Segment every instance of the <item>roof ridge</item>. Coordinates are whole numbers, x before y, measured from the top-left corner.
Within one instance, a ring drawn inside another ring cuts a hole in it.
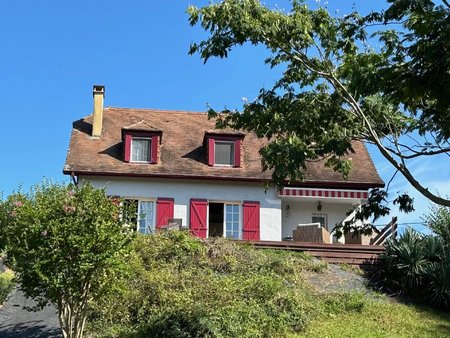
[[[112,110],[127,110],[140,112],[144,112],[165,113],[180,113],[199,114],[204,115],[208,113],[206,111],[202,112],[198,111],[182,110],[170,110],[166,109],[150,108],[139,108],[123,107],[119,107],[107,106],[106,105],[105,110],[111,109]]]

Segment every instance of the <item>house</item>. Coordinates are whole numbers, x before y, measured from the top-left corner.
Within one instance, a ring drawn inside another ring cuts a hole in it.
[[[258,151],[265,141],[250,133],[215,129],[215,122],[208,119],[206,114],[195,112],[103,107],[104,97],[104,86],[94,86],[94,109],[93,114],[74,122],[64,172],[80,181],[87,180],[97,187],[106,187],[107,194],[137,201],[136,230],[146,233],[152,232],[174,219],[200,237],[221,236],[242,239],[279,241],[293,234],[293,230],[301,223],[318,222],[329,230],[346,217],[346,213],[357,206],[368,197],[368,189],[384,186],[363,143],[354,143],[355,154],[352,155],[354,168],[347,180],[319,162],[308,163],[306,180],[285,187],[280,191],[271,186],[266,192],[263,183],[271,180],[271,172],[261,172],[261,163]]]

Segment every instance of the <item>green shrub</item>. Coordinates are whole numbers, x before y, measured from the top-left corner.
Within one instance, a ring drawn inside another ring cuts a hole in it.
[[[436,262],[431,264],[428,269],[426,275],[426,280],[424,292],[426,296],[427,301],[433,306],[439,308],[450,309],[450,261],[447,256],[446,259],[440,262]]]
[[[91,324],[90,331],[109,336],[156,337],[282,337],[304,329],[312,315],[313,297],[301,276],[304,260],[301,255],[287,255],[285,262],[278,256],[224,239],[201,240],[183,232],[168,232],[150,236],[139,236],[135,239],[133,253],[129,259],[132,275],[121,280],[122,285],[119,289],[101,300],[91,303],[90,314]]]
[[[431,229],[436,235],[446,241],[446,243],[450,243],[450,207],[440,206],[432,206],[430,209],[430,213],[424,217],[427,227]]]
[[[411,229],[407,229],[397,240],[388,241],[385,247],[385,252],[380,257],[384,270],[385,282],[395,289],[399,288],[409,293],[413,291],[417,291],[418,286],[422,284],[428,267],[430,263],[429,257],[424,240],[424,236]]]
[[[13,273],[9,270],[0,273],[0,306],[5,301],[8,295],[12,290],[14,285],[12,279],[13,281]]]
[[[165,338],[185,338],[204,337],[206,338],[214,336],[212,332],[204,310],[196,308],[194,308],[188,311],[176,311],[172,313],[164,313],[160,316],[156,316],[156,318],[148,324],[146,328],[140,331],[140,336],[144,337]]]
[[[396,240],[391,240],[387,242],[385,251],[380,257],[379,271],[384,285],[394,291],[399,291],[436,307],[446,308],[450,308],[450,271],[449,250],[447,244],[441,237],[430,235],[423,235],[413,230],[409,229]]]

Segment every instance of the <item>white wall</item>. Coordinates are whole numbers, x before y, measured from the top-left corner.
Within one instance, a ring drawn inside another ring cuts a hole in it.
[[[287,199],[282,201],[282,237],[291,236],[294,229],[301,223],[311,223],[313,213],[327,214],[328,226],[328,231],[332,230],[336,223],[340,222],[346,217],[346,213],[350,210],[354,210],[351,203],[325,202],[321,201],[322,208],[319,212],[317,209],[318,201],[308,201],[296,199]],[[285,207],[289,204],[289,210]]]
[[[89,176],[79,177],[80,181],[84,179],[88,180],[96,187],[106,187],[106,193],[109,195],[114,195],[131,198],[156,198],[161,197],[174,198],[174,218],[182,218],[184,227],[189,225],[189,206],[191,198],[200,198],[218,202],[237,202],[241,204],[244,200],[260,201],[260,239],[277,241],[281,240],[281,201],[277,195],[276,190],[272,188],[265,193],[263,185],[259,183],[226,182],[172,179],[130,178],[125,178]]]

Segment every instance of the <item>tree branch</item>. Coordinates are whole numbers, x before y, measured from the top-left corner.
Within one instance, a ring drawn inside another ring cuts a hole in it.
[[[370,136],[377,147],[383,156],[399,171],[400,171],[410,184],[418,191],[424,196],[433,202],[442,205],[450,207],[450,201],[430,192],[428,189],[423,186],[416,180],[412,174],[408,169],[405,164],[398,163],[395,159],[390,153],[384,146],[380,140],[377,133],[374,130],[367,117],[359,105],[354,97],[349,93],[347,89],[334,75],[335,74],[330,74],[331,83],[334,87],[338,86],[347,96],[352,106],[358,114],[363,120],[369,132]]]

